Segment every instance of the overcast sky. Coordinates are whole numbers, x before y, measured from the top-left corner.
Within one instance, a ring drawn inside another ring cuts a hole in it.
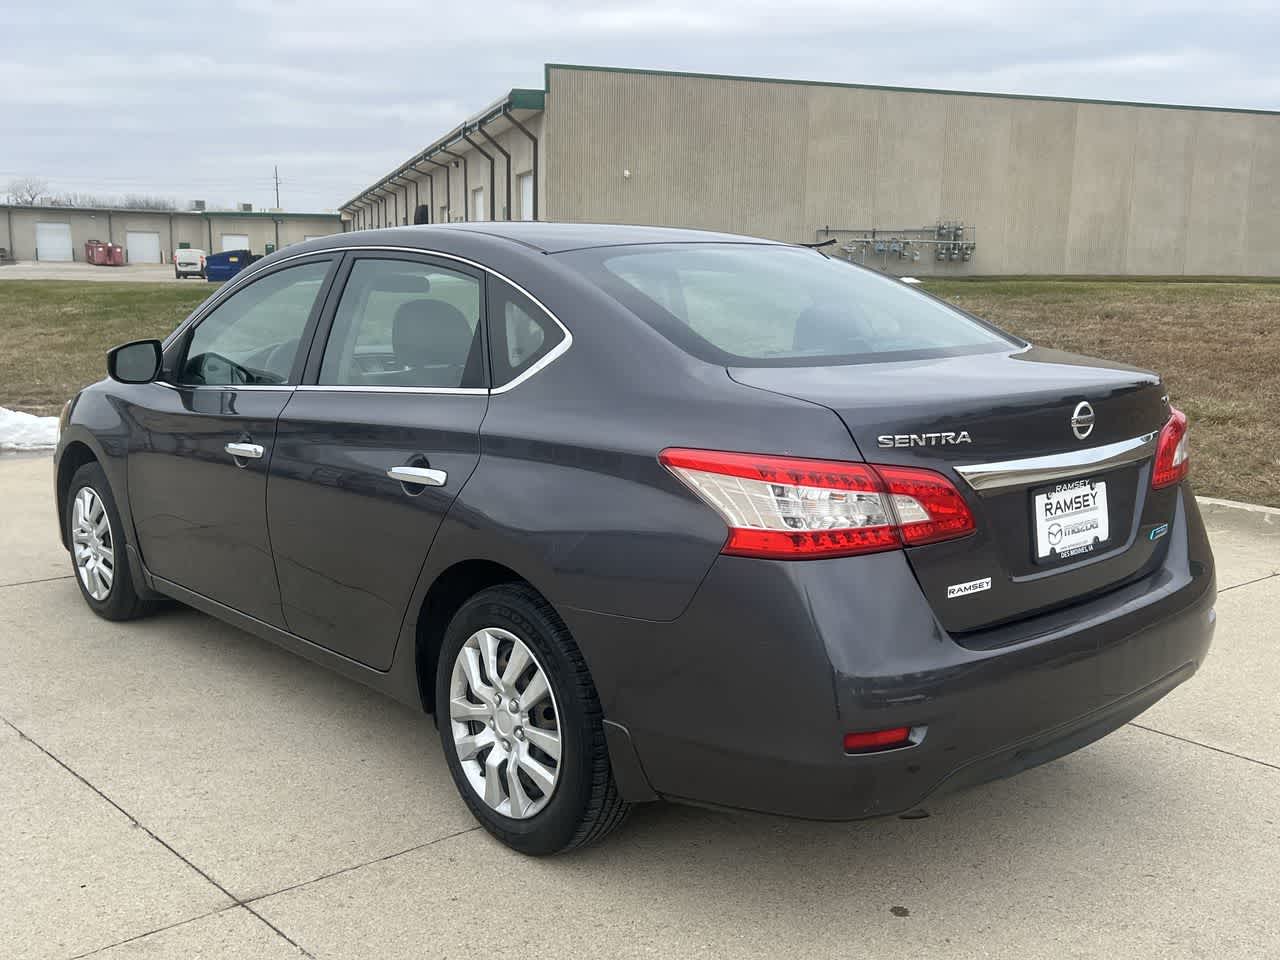
[[[163,3],[4,0],[0,26],[0,195],[14,175],[43,176],[53,192],[146,193],[225,204],[241,201],[272,207],[272,166],[279,164],[283,207],[301,211],[330,209],[511,87],[541,87],[547,61],[865,83],[1273,109],[1280,109],[1280,2],[1107,1],[1082,4],[973,0],[841,3],[837,0],[731,0],[527,3],[475,2],[167,0]]]

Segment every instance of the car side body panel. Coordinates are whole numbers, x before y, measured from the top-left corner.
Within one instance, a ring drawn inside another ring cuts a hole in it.
[[[389,667],[410,594],[440,524],[479,462],[479,429],[489,400],[486,394],[366,393],[318,389],[294,391],[281,417],[266,493],[266,510],[286,623],[290,631],[381,671]],[[410,463],[445,471],[445,485],[408,488],[386,474],[389,468]]]

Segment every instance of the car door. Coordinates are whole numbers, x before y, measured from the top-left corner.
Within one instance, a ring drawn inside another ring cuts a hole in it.
[[[271,624],[284,626],[266,522],[266,483],[278,419],[302,373],[305,351],[319,318],[323,296],[339,258],[322,256],[268,270],[224,299],[167,347],[163,379],[147,386],[138,404],[126,413],[134,420],[127,466],[130,502],[142,558],[153,574]]]
[[[269,526],[286,623],[299,636],[380,670],[389,666],[409,598],[440,522],[479,460],[479,430],[488,402],[484,330],[484,278],[480,272],[450,259],[379,251],[349,253],[308,363],[308,376],[289,399],[280,418],[267,491]]]

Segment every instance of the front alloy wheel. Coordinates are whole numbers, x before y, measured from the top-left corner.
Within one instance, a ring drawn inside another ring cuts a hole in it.
[[[79,466],[72,475],[62,507],[64,542],[68,545],[78,587],[92,611],[107,620],[120,621],[144,616],[154,609],[157,596],[143,584],[134,581],[127,555],[127,532],[105,474],[97,462],[88,462]]]
[[[512,633],[496,626],[475,631],[464,643],[455,658],[450,681],[449,722],[459,762],[472,789],[492,811],[513,819],[527,819],[541,812],[551,800],[559,778],[561,753],[560,716],[545,672],[530,648]]]
[[[77,572],[86,592],[95,600],[105,602],[109,597],[115,575],[116,559],[110,519],[102,498],[89,486],[79,488],[74,497],[71,524],[72,549]]]

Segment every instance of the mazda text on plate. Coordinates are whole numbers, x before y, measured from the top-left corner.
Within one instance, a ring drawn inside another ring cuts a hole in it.
[[[1009,774],[1075,750],[1126,723],[1192,675],[1207,654],[1214,626],[1214,562],[1188,482],[1188,425],[1154,372],[1033,346],[901,282],[807,248],[730,235],[657,228],[531,223],[460,224],[346,233],[277,251],[222,286],[165,340],[127,343],[108,354],[108,378],[81,391],[64,409],[55,476],[61,529],[85,601],[98,616],[121,621],[149,613],[163,595],[216,616],[434,715],[449,770],[468,808],[491,833],[519,851],[543,855],[591,843],[619,825],[633,803],[663,799],[833,821],[909,812],[937,793]]]

